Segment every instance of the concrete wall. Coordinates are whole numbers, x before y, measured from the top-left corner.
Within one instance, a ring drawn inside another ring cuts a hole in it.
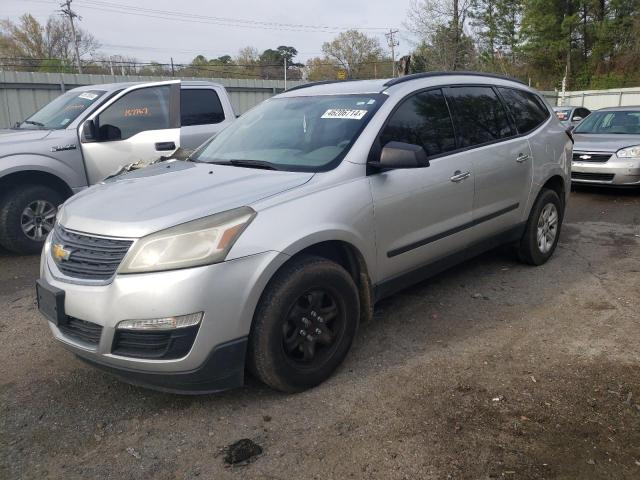
[[[170,79],[166,77],[159,77],[104,75],[46,73],[36,72],[18,72],[0,71],[0,128],[6,128],[26,118],[65,91],[78,86],[118,82],[159,81]],[[255,105],[272,96],[284,90],[284,81],[280,80],[193,78],[182,78],[182,80],[207,80],[219,83],[225,86],[230,95],[231,101],[237,114],[243,113]],[[303,82],[295,81],[288,81],[287,88]]]

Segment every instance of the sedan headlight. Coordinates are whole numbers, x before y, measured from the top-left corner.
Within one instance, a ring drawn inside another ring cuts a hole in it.
[[[204,265],[222,262],[237,239],[255,216],[256,212],[248,206],[236,209],[182,224],[162,231],[151,234],[136,241],[133,247],[126,256],[118,271],[120,273],[137,273],[170,270]]]
[[[640,158],[640,145],[635,145],[637,146],[633,146],[627,147],[617,151],[616,154],[618,158]]]

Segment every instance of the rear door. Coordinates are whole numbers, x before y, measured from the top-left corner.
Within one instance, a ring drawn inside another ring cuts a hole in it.
[[[181,147],[192,150],[196,148],[209,138],[216,135],[235,119],[225,109],[221,97],[222,92],[217,91],[214,87],[200,86],[187,87],[183,86],[181,90],[180,108],[181,116]]]
[[[526,138],[518,137],[515,126],[495,89],[487,85],[464,85],[450,87],[444,91],[451,104],[461,147],[468,149],[466,153],[472,160],[473,170],[475,174],[475,190],[473,210],[473,226],[468,233],[469,242],[476,242],[506,230],[518,223],[526,204],[532,181],[532,162],[530,146]]]
[[[116,172],[120,168],[131,163],[153,161],[162,156],[170,156],[180,145],[180,80],[137,85],[125,89],[96,110],[80,127],[79,131],[89,184],[93,184]],[[93,130],[88,128],[88,121],[93,121]]]
[[[389,118],[378,139],[380,148],[391,140],[423,146],[429,158],[430,166],[422,168],[389,170],[371,174],[370,180],[374,206],[379,280],[387,280],[443,257],[466,246],[465,227],[471,222],[474,190],[474,180],[470,156],[465,153],[451,153],[456,147],[454,131],[449,109],[440,88],[416,93],[401,101]]]

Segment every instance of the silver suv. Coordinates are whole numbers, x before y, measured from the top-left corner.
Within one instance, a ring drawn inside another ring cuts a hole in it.
[[[572,142],[554,114],[535,91],[515,81],[490,75],[429,73],[394,79],[317,84],[292,89],[261,104],[197,150],[189,160],[157,164],[90,188],[69,199],[59,213],[57,224],[45,244],[37,290],[39,305],[56,339],[81,359],[130,382],[173,392],[198,393],[218,391],[242,385],[245,369],[275,389],[291,392],[313,387],[329,377],[346,357],[360,321],[368,319],[377,300],[497,245],[513,242],[522,261],[537,266],[547,261],[555,250],[569,192]]]

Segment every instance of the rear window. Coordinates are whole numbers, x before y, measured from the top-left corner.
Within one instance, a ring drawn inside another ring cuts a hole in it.
[[[549,115],[548,109],[537,96],[529,92],[512,88],[498,87],[499,91],[503,97],[515,121],[519,134],[525,134],[531,132],[545,122]],[[555,112],[560,120],[568,119],[569,109],[562,119],[560,112]]]
[[[492,142],[512,136],[514,133],[505,108],[493,89],[487,86],[465,86],[448,88],[446,94],[453,104],[461,143],[460,147],[468,147]]]
[[[188,126],[220,123],[225,119],[222,105],[216,92],[211,89],[183,89],[181,92],[181,99],[180,103],[181,113],[181,126]]]

